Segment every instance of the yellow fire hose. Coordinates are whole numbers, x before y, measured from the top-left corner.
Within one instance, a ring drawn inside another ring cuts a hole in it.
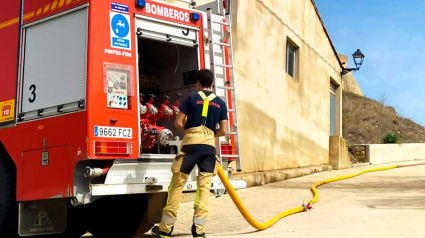
[[[248,211],[231,185],[226,175],[221,166],[218,169],[218,174],[225,188],[240,212],[248,223],[253,227],[258,230],[263,230],[267,229],[276,223],[276,222],[285,217],[297,213],[302,212],[308,209],[311,209],[311,205],[318,201],[319,196],[316,188],[324,184],[351,178],[366,173],[378,171],[388,170],[396,168],[420,165],[424,165],[425,163],[421,163],[419,164],[409,165],[405,165],[401,166],[397,165],[379,168],[371,169],[364,170],[350,175],[342,176],[322,181],[315,184],[310,188],[314,196],[312,200],[306,205],[301,206],[293,208],[278,214],[265,223],[260,223],[255,220]]]

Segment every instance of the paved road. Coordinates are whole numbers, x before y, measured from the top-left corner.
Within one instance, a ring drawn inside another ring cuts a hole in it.
[[[372,237],[377,238],[384,237],[388,238],[411,237],[425,238],[425,166],[415,166],[417,167],[400,168],[392,170],[365,174],[355,178],[321,186],[319,190],[320,196],[312,211],[293,215],[282,220],[268,230],[256,232],[241,216],[228,195],[218,198],[211,198],[211,214],[208,220],[207,235],[211,237],[248,238],[252,237],[273,238],[281,237],[290,238],[324,237],[329,238]],[[302,204],[303,200],[307,201],[311,200],[310,186],[315,182],[369,168],[383,166],[368,166],[348,170],[325,172],[253,188],[238,191],[238,193],[253,216],[260,222],[266,221],[277,213]],[[175,232],[176,237],[190,237],[190,229],[193,212],[193,203],[186,203],[181,206]]]

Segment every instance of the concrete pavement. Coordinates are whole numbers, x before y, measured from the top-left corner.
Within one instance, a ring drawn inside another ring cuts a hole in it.
[[[412,237],[425,238],[425,166],[415,166],[365,174],[355,178],[324,185],[319,188],[319,200],[312,211],[296,214],[283,219],[268,230],[258,232],[247,223],[240,214],[228,195],[218,198],[211,197],[210,209],[211,213],[207,225],[207,237],[230,237],[234,238],[243,237],[262,237],[266,238],[289,237],[342,237],[346,238],[355,237]],[[353,173],[360,170],[376,167],[383,167],[388,165],[381,165],[377,166],[368,166],[345,170],[324,172],[307,176],[238,191],[238,193],[245,205],[254,217],[260,222],[264,222],[279,212],[301,205],[304,199],[307,203],[312,197],[309,189],[313,183],[330,178]],[[193,212],[193,202],[181,204],[179,216],[174,233],[176,237],[190,237],[190,230]]]

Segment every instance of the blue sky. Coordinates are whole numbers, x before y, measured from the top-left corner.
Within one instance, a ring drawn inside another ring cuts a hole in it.
[[[378,100],[384,95],[388,96],[388,105],[395,107],[399,114],[425,126],[425,0],[315,0],[332,40],[338,52],[343,54],[350,55],[358,48],[366,55],[365,60],[361,70],[353,73],[364,94],[368,97]],[[348,65],[352,67],[355,63],[351,60]]]

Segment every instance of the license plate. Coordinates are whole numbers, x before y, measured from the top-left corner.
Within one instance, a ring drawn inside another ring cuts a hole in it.
[[[109,127],[104,126],[95,126],[95,137],[114,138],[118,138],[131,139],[132,137],[132,128]]]

